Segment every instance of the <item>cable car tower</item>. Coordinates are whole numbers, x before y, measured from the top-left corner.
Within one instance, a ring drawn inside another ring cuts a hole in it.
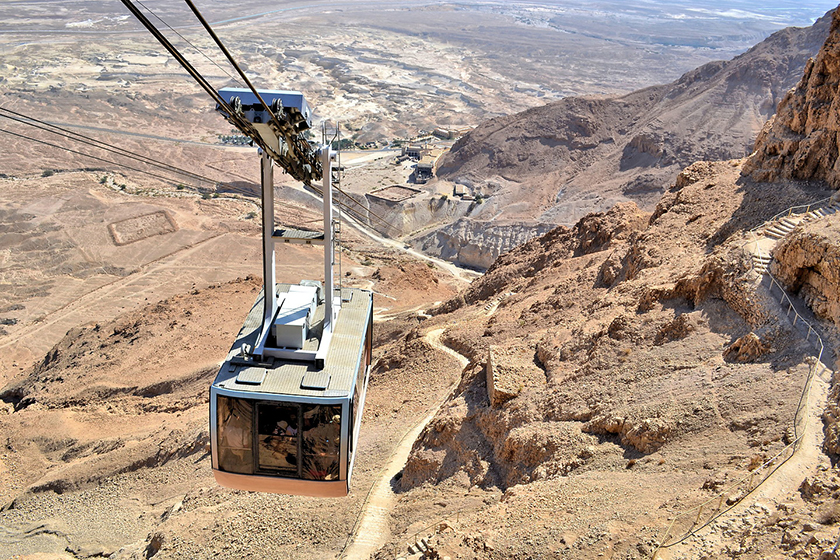
[[[372,349],[372,291],[344,288],[337,294],[334,285],[336,223],[333,217],[333,156],[329,144],[313,150],[302,134],[312,126],[312,111],[300,91],[257,91],[190,0],[184,0],[249,87],[215,90],[130,0],[122,2],[216,102],[216,110],[261,149],[263,288],[210,388],[210,429],[212,470],[218,483],[234,489],[327,497],[345,496],[349,490],[370,369]],[[323,180],[323,233],[274,228],[274,164],[311,188],[313,181]],[[298,284],[276,284],[275,244],[281,242],[324,246],[324,282],[304,280]]]

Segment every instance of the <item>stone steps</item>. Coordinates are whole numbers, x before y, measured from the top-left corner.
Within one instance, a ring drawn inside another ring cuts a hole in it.
[[[414,543],[409,545],[408,548],[409,558],[426,558],[426,553],[429,552],[428,539],[424,537],[420,539]]]
[[[506,292],[508,293],[501,294],[495,298],[487,302],[484,307],[483,306],[484,311],[488,312],[495,306],[499,304],[506,298],[515,294],[512,292]]]
[[[769,239],[776,241],[783,239],[796,228],[799,224],[813,222],[840,211],[840,201],[823,207],[818,207],[801,214],[792,214],[778,219],[770,223],[766,224],[760,234]],[[751,253],[753,268],[762,274],[766,272],[772,259],[769,255]]]
[[[753,254],[752,257],[753,266],[760,274],[766,272],[773,257],[766,255],[759,255]]]

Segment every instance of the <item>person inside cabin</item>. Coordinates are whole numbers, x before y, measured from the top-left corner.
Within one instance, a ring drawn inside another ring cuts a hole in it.
[[[319,480],[337,480],[339,476],[340,430],[340,414],[334,414],[340,407],[328,406],[318,406],[304,414],[305,423],[303,435],[304,461],[304,478]]]
[[[296,409],[282,406],[264,405],[260,407],[260,445],[259,458],[261,467],[271,470],[276,469],[282,471],[287,471],[296,468],[298,450],[296,420],[297,414]]]

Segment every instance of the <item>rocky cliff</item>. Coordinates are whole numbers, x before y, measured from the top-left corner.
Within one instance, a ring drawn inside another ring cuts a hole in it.
[[[457,221],[442,228],[414,239],[411,244],[425,253],[437,256],[462,266],[478,269],[487,269],[503,253],[551,230],[551,225],[538,223],[504,222],[488,222],[462,218]]]
[[[777,113],[765,126],[756,143],[756,152],[745,167],[745,171],[758,180],[772,181],[781,178],[827,181],[834,189],[840,188],[840,160],[837,155],[840,144],[840,99],[837,94],[840,83],[840,37],[837,32],[840,21],[834,19],[830,36],[815,60],[809,61],[802,77],[795,89],[789,92],[779,105]]]
[[[818,317],[836,324],[840,324],[840,234],[836,229],[836,223],[829,221],[821,221],[813,224],[802,225],[793,232],[775,249],[771,271],[791,292],[802,297]]]

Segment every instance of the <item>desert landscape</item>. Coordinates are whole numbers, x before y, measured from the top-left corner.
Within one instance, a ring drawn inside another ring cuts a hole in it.
[[[223,140],[233,133],[209,99],[117,2],[20,1],[0,5],[0,131],[5,141],[0,163],[0,558],[482,558],[838,558],[840,398],[835,375],[838,338],[838,105],[840,22],[825,5],[586,3],[287,2],[201,3],[203,12],[259,87],[300,89],[316,109],[314,141],[338,125],[356,149],[342,152],[341,202],[363,209],[361,222],[343,214],[340,283],[374,291],[374,357],[350,496],[336,500],[232,491],[214,483],[209,457],[208,388],[262,286],[258,158],[254,149]],[[181,4],[143,2],[217,87],[239,85],[210,41]],[[317,229],[321,203],[310,191],[279,173],[275,187],[278,226]],[[278,282],[320,279],[322,252],[308,246],[278,247]],[[436,177],[421,185],[403,148],[418,143],[439,152]],[[461,130],[459,138],[432,138],[436,128]]]

